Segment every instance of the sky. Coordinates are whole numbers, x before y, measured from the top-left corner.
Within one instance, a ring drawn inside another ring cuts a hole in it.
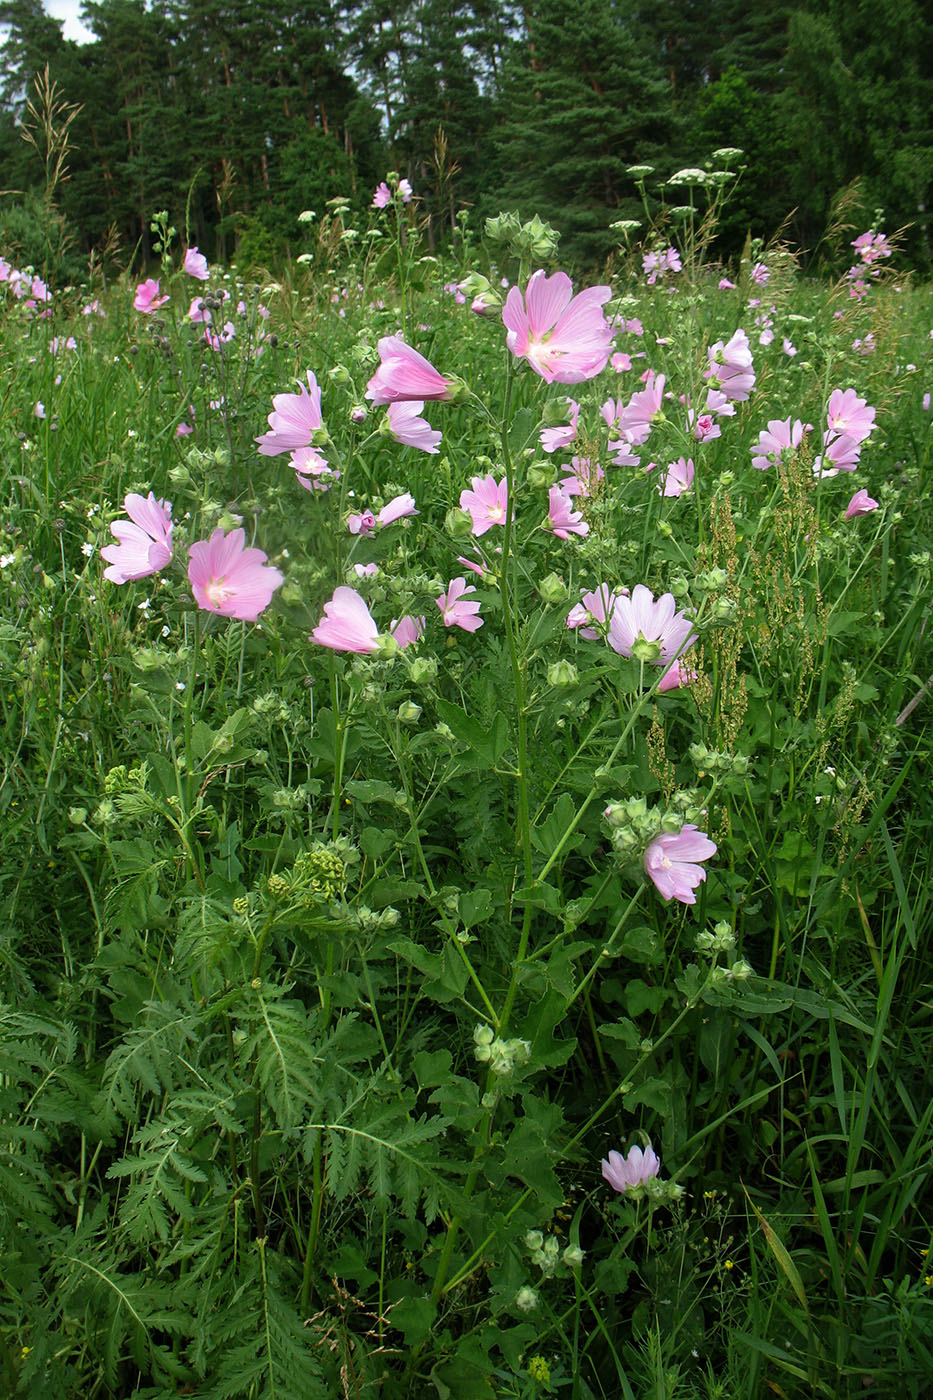
[[[93,41],[93,35],[80,21],[79,14],[82,4],[82,0],[43,0],[44,7],[47,13],[53,17],[64,21],[63,33],[65,38],[74,40],[79,43]]]

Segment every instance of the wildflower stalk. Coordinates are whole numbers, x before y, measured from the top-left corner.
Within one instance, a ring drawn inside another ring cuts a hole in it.
[[[521,847],[524,882],[526,888],[533,883],[533,867],[527,769],[527,723],[524,680],[517,644],[514,611],[514,569],[511,569],[515,486],[515,475],[508,439],[514,379],[511,353],[506,363],[506,391],[500,435],[507,486],[507,507],[500,568],[500,590],[515,700],[518,756],[517,783],[519,840]],[[526,901],[512,976],[501,1015],[498,1019],[497,1029],[500,1036],[505,1034],[517,991],[517,971],[526,956],[531,929],[532,905]]]

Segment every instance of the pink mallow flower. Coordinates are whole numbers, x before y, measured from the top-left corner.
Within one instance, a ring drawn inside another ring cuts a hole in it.
[[[663,594],[656,602],[652,593],[645,585],[637,584],[630,597],[622,596],[617,598],[612,613],[608,638],[610,646],[621,655],[631,657],[644,648],[640,644],[649,644],[646,658],[654,665],[667,666],[690,648],[697,639],[691,620],[677,611],[674,596],[670,593]]]
[[[170,298],[166,295],[159,297],[160,285],[158,280],[149,278],[138,285],[133,305],[135,309],[146,314],[152,314],[168,302]]]
[[[508,503],[506,478],[497,484],[492,474],[482,477],[472,477],[471,482],[472,489],[464,489],[460,495],[460,508],[470,514],[472,521],[472,534],[477,537],[481,536],[495,525],[505,525],[507,517]]]
[[[186,274],[197,280],[202,281],[208,280],[209,274],[207,258],[199,252],[197,245],[187,249],[184,258],[183,269]]]
[[[827,432],[824,436],[824,452],[814,460],[814,475],[821,479],[834,477],[841,471],[847,472],[855,470],[860,462],[861,443],[856,439],[844,434],[835,437]]]
[[[661,833],[649,844],[644,857],[645,871],[665,902],[673,899],[685,904],[696,904],[695,890],[706,878],[706,872],[698,862],[711,858],[717,851],[717,845],[691,824],[687,824],[677,833]]]
[[[649,370],[644,379],[645,387],[633,394],[628,404],[617,413],[617,422],[623,434],[623,443],[609,442],[609,451],[616,452],[629,444],[636,446],[642,445],[649,435],[654,424],[663,420],[663,403],[666,378]],[[607,416],[611,400],[603,408],[603,417]]]
[[[324,604],[324,615],[312,633],[310,639],[319,645],[336,650],[361,654],[377,652],[380,646],[380,638],[376,624],[360,594],[349,586],[339,586],[335,590],[331,599]]]
[[[879,503],[868,495],[866,489],[861,489],[854,494],[848,504],[844,518],[848,519],[868,514],[877,509]]]
[[[575,384],[592,378],[605,369],[612,349],[613,332],[601,309],[612,293],[608,286],[595,286],[573,296],[571,279],[562,270],[550,276],[538,269],[529,279],[524,296],[516,286],[510,289],[502,314],[507,331],[507,346],[516,357],[526,359],[534,371],[548,382]]]
[[[670,463],[663,475],[663,479],[658,481],[657,486],[658,491],[665,497],[676,497],[689,490],[693,483],[695,472],[694,464],[692,459],[686,459],[682,456],[675,461]]]
[[[392,193],[387,183],[383,180],[377,187],[372,200],[372,207],[379,209],[383,209],[390,205],[392,198]]]
[[[580,404],[569,397],[563,401],[568,405],[569,424],[565,425],[545,428],[540,432],[540,442],[544,451],[551,453],[569,446],[577,436],[577,427],[580,408]]]
[[[104,572],[104,577],[116,584],[143,578],[157,572],[166,566],[173,556],[172,539],[171,502],[158,500],[151,491],[146,498],[132,492],[125,497],[124,504],[129,520],[116,520],[110,525],[111,532],[118,541],[118,545],[108,545],[101,550],[101,555],[110,565]]]
[[[718,388],[733,402],[742,402],[747,400],[756,380],[752,355],[746,333],[740,327],[726,344],[720,340],[708,348],[709,365],[703,376],[712,383],[712,387]]]
[[[569,468],[565,465],[560,470],[572,473],[564,477],[558,484],[562,492],[569,497],[579,495],[590,497],[600,481],[604,480],[605,474],[602,468],[590,459],[574,455]]]
[[[483,619],[479,617],[480,603],[472,600],[464,601],[465,595],[476,591],[472,585],[467,585],[464,577],[457,577],[450,582],[447,591],[435,600],[441,612],[445,627],[455,626],[472,633],[483,625]]]
[[[267,555],[259,548],[245,547],[245,530],[238,528],[226,534],[219,526],[206,541],[199,541],[190,546],[188,575],[198,607],[225,617],[254,622],[270,602],[274,592],[284,581],[281,571],[267,563]]]
[[[632,1147],[625,1157],[617,1151],[609,1151],[608,1159],[603,1159],[601,1163],[602,1176],[615,1191],[623,1194],[629,1189],[642,1186],[649,1180],[657,1177],[660,1169],[660,1162],[649,1142],[644,1151],[637,1145]]]
[[[441,431],[432,429],[427,420],[420,416],[424,406],[424,401],[414,400],[410,401],[390,403],[387,410],[387,418],[390,433],[400,444],[413,447],[431,454],[437,454],[442,436]]]
[[[395,497],[382,507],[375,519],[375,523],[379,526],[386,526],[400,519],[420,514],[416,508],[414,499],[411,493],[405,493]]]
[[[759,470],[766,470],[780,460],[785,461],[791,457],[800,445],[805,429],[801,421],[788,418],[784,420],[769,420],[767,428],[760,430],[758,442],[752,446],[752,466]]]
[[[314,434],[322,427],[321,402],[321,390],[312,371],[307,371],[307,388],[301,383],[297,394],[283,393],[273,397],[273,411],[267,418],[270,431],[254,439],[261,455],[272,456],[293,452],[311,446]],[[322,465],[325,460],[315,453]]]
[[[366,397],[378,406],[407,401],[433,401],[448,401],[453,397],[450,382],[442,376],[428,360],[399,337],[382,337],[378,342],[379,367],[368,383]]]
[[[850,388],[845,390],[837,389],[830,394],[827,415],[827,424],[828,434],[844,434],[860,443],[868,437],[874,427],[876,412],[875,408],[868,405],[866,400],[860,397],[854,389]]]
[[[590,526],[583,518],[582,513],[573,511],[572,498],[562,490],[560,485],[554,485],[549,490],[549,513],[547,529],[559,539],[566,540],[573,534],[585,536],[589,533]]]
[[[613,612],[616,596],[609,584],[604,582],[591,592],[584,592],[580,602],[571,609],[567,617],[567,628],[580,628],[580,636],[590,640],[597,640],[600,634],[591,624],[595,622],[605,628]]]
[[[368,510],[359,513],[349,514],[347,521],[347,526],[350,533],[356,536],[366,537],[374,534],[376,521],[372,512]]]
[[[422,638],[426,624],[425,616],[414,617],[409,614],[397,621],[393,620],[390,627],[390,633],[397,643],[400,649],[404,649],[410,645],[416,644]]]

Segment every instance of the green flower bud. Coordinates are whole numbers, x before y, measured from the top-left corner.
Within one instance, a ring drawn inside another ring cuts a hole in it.
[[[562,659],[550,664],[547,671],[547,681],[550,686],[557,687],[567,686],[576,684],[579,678],[576,666],[568,660]]]
[[[405,701],[398,708],[397,715],[400,723],[411,726],[416,725],[420,719],[423,712],[422,707],[411,701]]]
[[[528,1286],[525,1286],[518,1290],[515,1299],[516,1306],[523,1311],[528,1312],[533,1311],[537,1306],[537,1295],[534,1289]]]
[[[445,514],[445,531],[453,540],[462,540],[472,537],[472,518],[469,513],[457,507],[453,507]]]
[[[569,596],[569,590],[560,575],[553,572],[542,579],[538,586],[539,595],[544,603],[550,606],[558,606],[566,602]]]
[[[635,640],[632,646],[632,655],[637,661],[653,664],[659,661],[661,657],[661,644],[657,641],[650,641],[640,634]]]

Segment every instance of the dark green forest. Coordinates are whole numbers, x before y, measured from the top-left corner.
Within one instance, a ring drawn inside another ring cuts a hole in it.
[[[653,165],[653,188],[680,167],[706,164],[715,148],[741,148],[742,179],[720,231],[718,251],[727,257],[748,237],[781,236],[812,257],[840,200],[867,227],[881,208],[887,230],[904,229],[903,253],[919,269],[929,269],[933,115],[933,15],[920,0],[760,0],[576,0],[408,0],[89,0],[83,9],[95,43],[68,42],[37,0],[3,0],[0,85],[0,252],[39,263],[48,220],[43,142],[21,139],[35,77],[46,69],[60,103],[70,104],[68,170],[54,201],[71,239],[70,274],[95,250],[105,264],[150,263],[152,214],[162,209],[211,260],[271,265],[300,246],[299,213],[341,195],[362,212],[388,169],[411,179],[432,247],[444,246],[464,208],[473,224],[505,207],[553,221],[563,232],[562,255],[571,262],[598,265],[612,248],[611,221],[645,216],[629,165]]]

